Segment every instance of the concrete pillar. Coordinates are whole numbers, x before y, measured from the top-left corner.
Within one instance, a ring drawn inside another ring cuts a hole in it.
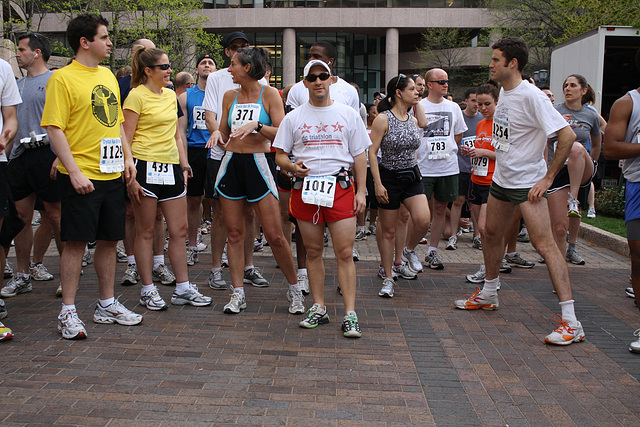
[[[386,87],[387,82],[398,74],[399,52],[399,33],[397,28],[388,28],[386,31],[386,43],[385,66],[385,79],[382,83],[382,87]]]
[[[288,85],[296,83],[297,79],[296,70],[296,31],[292,28],[285,28],[283,32],[282,58],[283,72],[282,81],[283,89]]]

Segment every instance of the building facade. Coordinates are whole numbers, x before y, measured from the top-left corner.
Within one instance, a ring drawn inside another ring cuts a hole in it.
[[[493,27],[493,19],[486,9],[477,7],[479,0],[205,0],[201,14],[209,19],[204,29],[221,35],[238,30],[245,32],[253,45],[264,47],[270,52],[274,70],[271,83],[281,89],[301,79],[303,67],[307,60],[309,47],[317,40],[326,40],[336,45],[338,52],[334,71],[346,80],[358,84],[362,101],[372,101],[374,92],[383,89],[387,81],[400,72],[407,74],[427,68],[427,64],[421,64],[415,49],[422,43],[422,33],[427,28],[487,29]],[[50,14],[40,23],[40,30],[47,34],[63,36],[67,24],[61,15]],[[475,47],[470,40],[466,66],[488,65],[487,48]]]

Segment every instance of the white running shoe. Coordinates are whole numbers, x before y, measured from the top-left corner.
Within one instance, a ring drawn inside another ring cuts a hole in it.
[[[152,280],[159,282],[163,285],[175,285],[176,279],[174,275],[166,265],[160,264],[152,270]]]
[[[419,259],[415,250],[410,250],[405,247],[402,253],[401,258],[416,274],[422,272],[423,266]]]
[[[309,295],[310,293],[310,289],[308,275],[306,274],[300,274],[300,272],[297,276],[298,283],[303,294],[305,295]]]
[[[168,307],[166,303],[160,295],[156,286],[154,286],[152,290],[147,292],[142,292],[139,303],[144,306],[148,309],[153,311],[157,311],[166,310]]]
[[[289,310],[288,308],[290,314],[302,314],[305,312],[304,303],[304,297],[301,290],[295,291],[287,290],[287,298],[290,303]]]
[[[562,317],[556,314],[554,317],[558,324],[554,331],[545,337],[545,342],[550,344],[559,345],[568,345],[575,342],[584,341],[585,335],[583,328],[580,322],[574,325],[570,325],[564,321]]]
[[[113,303],[106,307],[102,307],[98,302],[95,309],[93,319],[95,323],[110,324],[116,323],[128,326],[136,325],[142,322],[143,316],[128,309],[116,299]]]
[[[245,297],[234,291],[231,295],[230,301],[224,307],[224,313],[231,314],[238,314],[242,310],[246,309],[247,306]]]
[[[385,278],[382,283],[382,287],[378,294],[381,297],[392,298],[394,295],[394,291],[393,289],[395,284],[393,280],[388,278]]]
[[[36,281],[48,281],[53,279],[54,277],[48,270],[44,264],[41,262],[35,264],[31,263],[29,270],[31,278]]]
[[[75,340],[76,339],[85,339],[87,335],[86,330],[84,327],[84,323],[80,320],[75,309],[72,310],[62,311],[61,312],[58,317],[58,331],[62,334],[62,338]]]
[[[194,283],[190,283],[189,287],[184,293],[178,294],[176,290],[172,295],[171,303],[175,305],[192,305],[197,307],[206,306],[210,305],[212,302],[212,298],[204,295],[199,292],[197,287]]]

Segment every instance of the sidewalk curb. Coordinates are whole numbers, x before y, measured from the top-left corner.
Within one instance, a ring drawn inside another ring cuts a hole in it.
[[[579,237],[593,244],[613,251],[621,255],[628,257],[630,253],[626,238],[617,235],[585,223],[580,223]]]

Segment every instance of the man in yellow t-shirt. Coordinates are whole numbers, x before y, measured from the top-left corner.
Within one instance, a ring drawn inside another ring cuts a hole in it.
[[[97,240],[95,264],[99,285],[99,299],[93,318],[96,323],[135,325],[142,321],[142,316],[127,309],[114,298],[115,255],[117,242],[125,237],[125,222],[124,184],[120,174],[124,171],[127,182],[135,178],[135,168],[128,144],[123,143],[124,133],[122,128],[123,116],[120,106],[120,95],[117,81],[111,71],[97,64],[109,57],[112,44],[107,31],[108,21],[98,14],[82,14],[70,21],[67,30],[67,38],[76,55],[75,61],[52,75],[47,85],[47,94],[41,125],[47,129],[51,144],[59,159],[58,176],[61,192],[61,239],[66,242],[61,258],[62,309],[58,318],[58,329],[65,339],[86,339],[86,331],[76,312],[75,300],[86,242]]]

